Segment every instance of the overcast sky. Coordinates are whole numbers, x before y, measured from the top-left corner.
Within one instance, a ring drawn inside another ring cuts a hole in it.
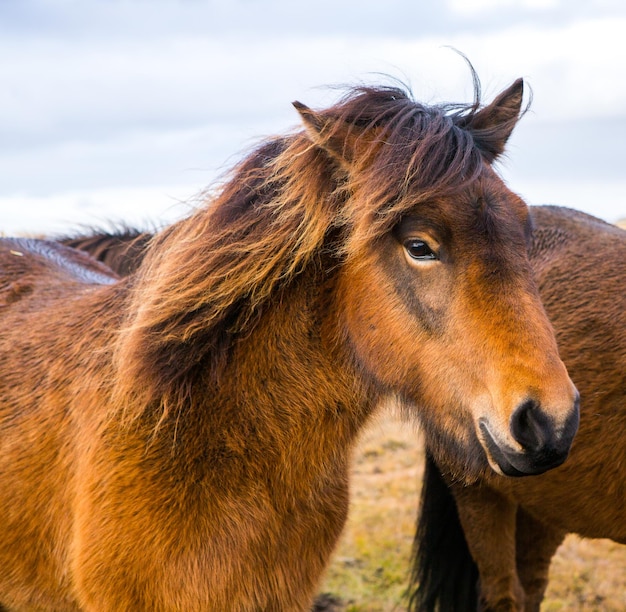
[[[482,81],[486,101],[521,75],[534,92],[532,109],[517,127],[500,170],[511,188],[532,204],[557,203],[585,210],[611,221],[626,216],[626,3],[622,0],[322,0],[304,3],[287,0],[1,0],[0,5],[0,232],[63,232],[85,223],[126,220],[130,224],[166,223],[187,211],[189,200],[260,138],[292,129],[299,120],[290,102],[296,98],[315,108],[334,102],[338,93],[322,85],[382,81],[384,72],[410,84],[417,100],[429,102],[472,100],[471,76],[463,60],[448,47],[459,49],[472,61]]]

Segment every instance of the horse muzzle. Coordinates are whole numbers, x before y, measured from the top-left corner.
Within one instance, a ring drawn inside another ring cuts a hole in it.
[[[495,464],[504,475],[515,477],[540,474],[559,466],[567,459],[579,422],[579,398],[577,394],[570,412],[562,425],[557,427],[551,417],[535,402],[531,400],[525,402],[516,409],[510,420],[510,435],[520,445],[517,449],[499,441],[490,429],[486,419],[481,419],[479,423],[480,437],[491,464]]]

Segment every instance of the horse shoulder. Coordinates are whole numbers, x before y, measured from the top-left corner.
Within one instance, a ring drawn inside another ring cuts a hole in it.
[[[595,253],[608,256],[612,250],[626,247],[626,232],[618,227],[580,211],[561,206],[546,205],[529,207],[533,229],[529,249],[529,254],[535,273],[558,267],[560,261],[569,263],[574,257],[586,258]],[[601,253],[598,246],[602,246]]]
[[[532,207],[534,225],[533,236],[529,251],[532,265],[543,303],[561,341],[561,350],[573,353],[569,356],[572,360],[584,346],[584,355],[619,351],[623,360],[626,354],[626,335],[623,331],[626,325],[626,295],[623,290],[623,281],[626,270],[626,231],[588,215],[562,207]]]

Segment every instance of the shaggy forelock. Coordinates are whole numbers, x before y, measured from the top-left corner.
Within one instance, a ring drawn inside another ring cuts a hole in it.
[[[288,284],[310,264],[319,265],[322,257],[330,257],[333,270],[346,257],[390,229],[399,218],[418,203],[458,189],[475,178],[483,162],[470,130],[464,128],[479,104],[426,106],[415,102],[408,92],[398,87],[358,87],[351,90],[338,104],[318,114],[331,126],[321,136],[321,142],[313,143],[306,131],[266,141],[236,167],[220,192],[191,216],[157,237],[137,282],[135,315],[129,322],[119,349],[120,362],[142,378],[147,363],[173,364],[184,347],[189,368],[209,353],[219,354],[218,338],[240,333],[257,320],[272,293]],[[345,139],[345,154],[352,157],[348,170],[329,156],[323,144],[339,134]],[[161,381],[155,381],[154,391],[162,387]],[[197,355],[188,347],[198,346]]]
[[[349,178],[349,191],[357,195],[349,215],[354,227],[368,226],[367,240],[386,232],[411,208],[422,202],[460,189],[466,184],[474,180],[480,171],[483,161],[472,134],[465,126],[471,123],[471,117],[479,108],[478,98],[471,104],[424,105],[415,101],[408,90],[395,87],[359,87],[354,89],[337,105],[320,114],[332,119],[336,130],[343,129],[346,124],[363,148],[362,154],[355,162],[354,171]],[[327,137],[332,139],[333,133],[329,132]]]

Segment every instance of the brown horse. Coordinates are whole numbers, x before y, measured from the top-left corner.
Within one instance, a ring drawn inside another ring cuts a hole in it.
[[[487,106],[423,106],[399,88],[357,88],[333,107],[317,113],[296,103],[306,130],[265,142],[240,163],[215,199],[153,237],[136,272],[121,279],[85,254],[54,242],[13,239],[0,240],[0,568],[0,603],[12,610],[302,610],[308,607],[347,515],[349,458],[358,433],[381,400],[393,394],[416,407],[428,429],[446,427],[468,469],[488,462],[502,472],[540,473],[564,462],[579,421],[577,392],[567,374],[533,280],[526,250],[528,210],[491,169],[520,115],[522,84],[519,80]]]
[[[587,215],[563,208],[532,207],[534,229],[529,253],[541,296],[556,332],[560,353],[581,395],[581,424],[569,458],[561,467],[538,477],[517,479],[505,478],[491,471],[468,471],[465,463],[459,466],[454,449],[448,453],[440,442],[427,439],[428,457],[414,554],[412,610],[451,612],[484,610],[503,611],[538,611],[547,585],[550,560],[567,533],[574,532],[583,536],[608,538],[626,544],[624,513],[626,506],[626,327],[626,232]]]

